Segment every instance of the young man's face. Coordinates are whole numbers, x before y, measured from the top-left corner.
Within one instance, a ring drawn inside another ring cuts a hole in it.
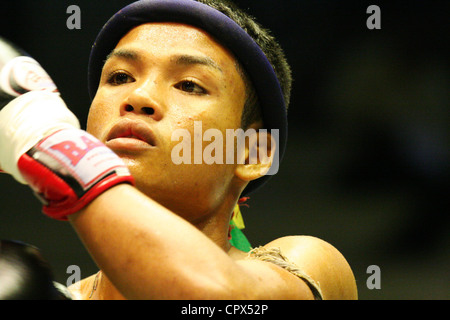
[[[224,158],[226,153],[225,129],[239,129],[245,98],[245,85],[235,66],[234,57],[206,33],[193,27],[171,23],[150,23],[136,27],[122,38],[104,65],[98,90],[91,107],[88,119],[87,130],[105,143],[125,161],[136,180],[139,189],[176,212],[192,211],[202,215],[218,206],[222,201],[227,189],[236,181],[234,176],[235,164],[193,164],[195,157],[191,157],[191,164],[174,165],[172,151],[176,145],[180,145],[181,139],[172,142],[172,133],[179,129],[187,129],[191,138],[191,154],[194,155],[194,121],[201,121],[202,133],[211,128],[222,131]],[[203,149],[212,142],[203,140]],[[194,213],[188,213],[190,219],[195,219]]]

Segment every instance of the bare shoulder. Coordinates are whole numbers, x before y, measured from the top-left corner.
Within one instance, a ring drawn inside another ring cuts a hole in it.
[[[77,282],[69,286],[68,289],[73,296],[76,300],[88,300],[91,292],[95,277],[95,275],[91,275],[93,276],[88,277]]]
[[[311,278],[319,287],[324,299],[357,299],[357,290],[355,278],[350,266],[344,256],[333,246],[327,242],[318,238],[309,236],[287,236],[271,241],[262,248],[269,249],[274,248],[278,249],[284,257],[306,276]]]

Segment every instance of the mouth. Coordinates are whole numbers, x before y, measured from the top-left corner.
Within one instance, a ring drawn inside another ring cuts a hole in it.
[[[107,136],[105,144],[114,151],[135,151],[146,150],[155,147],[155,137],[152,131],[145,122],[127,119],[122,119],[112,127]]]

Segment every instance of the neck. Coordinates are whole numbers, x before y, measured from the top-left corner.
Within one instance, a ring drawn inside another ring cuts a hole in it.
[[[220,203],[215,207],[199,214],[199,211],[189,213],[173,211],[181,217],[182,217],[192,225],[198,229],[223,250],[228,253],[230,246],[228,238],[230,220],[232,215],[232,213],[237,201],[237,195],[236,197],[229,194],[216,203]]]
[[[192,224],[203,233],[212,241],[219,247],[226,252],[228,252],[231,246],[228,239],[229,225],[229,221],[231,214],[221,214],[217,215],[214,215],[193,223]]]

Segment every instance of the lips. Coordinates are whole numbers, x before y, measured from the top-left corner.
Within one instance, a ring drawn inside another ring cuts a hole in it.
[[[149,127],[145,122],[127,119],[123,119],[113,126],[107,136],[106,141],[107,146],[114,150],[121,149],[133,150],[140,149],[146,149],[155,146],[155,137],[152,131]]]

